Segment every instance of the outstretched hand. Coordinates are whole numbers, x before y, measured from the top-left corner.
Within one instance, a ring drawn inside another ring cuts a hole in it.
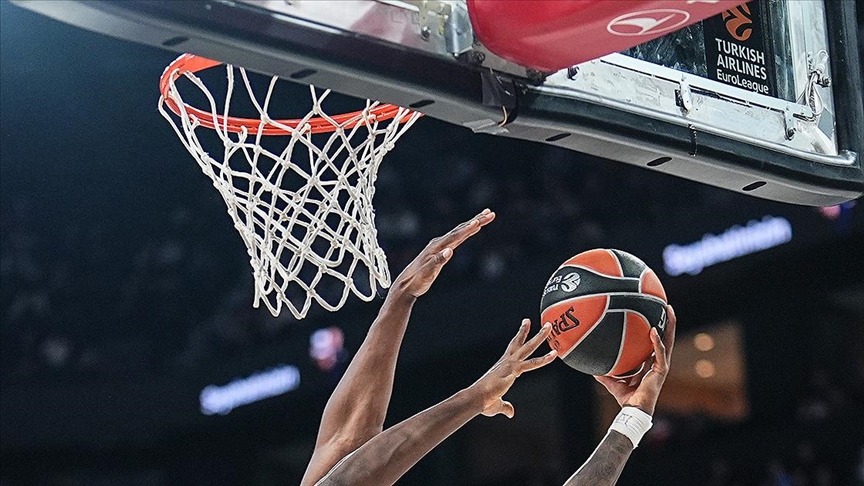
[[[404,269],[394,282],[393,289],[416,298],[426,293],[434,282],[443,267],[451,258],[454,250],[466,240],[495,219],[495,213],[486,209],[475,217],[457,226],[445,235],[432,239],[416,258]]]
[[[622,379],[606,376],[595,376],[595,379],[605,387],[621,406],[632,406],[640,409],[652,416],[662,387],[668,374],[671,356],[675,337],[676,317],[672,306],[667,306],[668,321],[666,327],[664,339],[662,340],[654,327],[650,332],[650,337],[655,352],[646,362],[642,372],[632,378]]]
[[[469,388],[479,394],[483,404],[482,414],[490,417],[501,413],[512,419],[515,412],[513,405],[502,398],[520,375],[526,372],[540,368],[552,362],[556,356],[556,351],[552,351],[542,356],[529,359],[530,355],[536,350],[549,334],[551,327],[547,322],[536,335],[526,343],[526,339],[530,328],[530,319],[524,319],[518,332],[509,344],[504,354],[493,367]]]

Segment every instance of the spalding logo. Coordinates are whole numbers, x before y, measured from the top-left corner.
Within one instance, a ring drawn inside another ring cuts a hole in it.
[[[579,274],[575,272],[572,272],[565,275],[561,283],[561,289],[565,292],[573,292],[579,285],[581,281]]]
[[[557,336],[580,325],[580,321],[574,314],[575,310],[573,306],[571,306],[563,312],[558,318],[548,323],[551,325],[551,330],[550,334],[546,339],[551,341]]]
[[[660,331],[665,331],[666,323],[667,325],[667,315],[665,307],[662,309],[662,313],[659,321],[657,327]]]

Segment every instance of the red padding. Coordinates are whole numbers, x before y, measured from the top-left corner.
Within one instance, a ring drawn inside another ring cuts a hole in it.
[[[661,36],[746,2],[741,0],[541,0],[527,1],[467,0],[469,12],[475,33],[484,46],[497,55],[517,64],[549,72],[565,68],[615,52],[619,52]]]

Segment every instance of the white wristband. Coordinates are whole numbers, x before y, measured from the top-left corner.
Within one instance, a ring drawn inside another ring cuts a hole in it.
[[[640,441],[644,435],[652,426],[652,416],[635,407],[625,406],[619,413],[611,425],[609,431],[614,430],[626,436],[633,444],[634,448],[638,447]]]

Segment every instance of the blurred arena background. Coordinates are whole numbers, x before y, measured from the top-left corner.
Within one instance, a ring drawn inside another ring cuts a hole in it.
[[[312,449],[321,409],[380,305],[352,299],[338,314],[317,309],[303,322],[251,308],[252,288],[245,249],[225,214],[222,202],[156,111],[157,77],[175,54],[96,35],[3,3],[0,7],[0,398],[1,485],[273,485],[298,483]],[[418,304],[403,346],[388,423],[395,423],[464,387],[489,367],[523,315],[536,320],[542,284],[561,260],[590,247],[617,247],[638,255],[658,272],[679,315],[679,334],[672,374],[661,397],[654,427],[626,466],[619,485],[864,485],[864,206],[860,200],[825,208],[806,208],[762,200],[550,147],[482,135],[426,118],[404,137],[382,166],[375,200],[379,233],[395,276],[433,236],[488,206],[498,212],[498,220],[456,256],[432,291]],[[588,455],[610,422],[608,399],[592,379],[557,363],[518,382],[509,395],[517,410],[516,418],[475,420],[427,456],[399,484],[506,485],[559,485]],[[447,140],[429,151],[429,139]]]

